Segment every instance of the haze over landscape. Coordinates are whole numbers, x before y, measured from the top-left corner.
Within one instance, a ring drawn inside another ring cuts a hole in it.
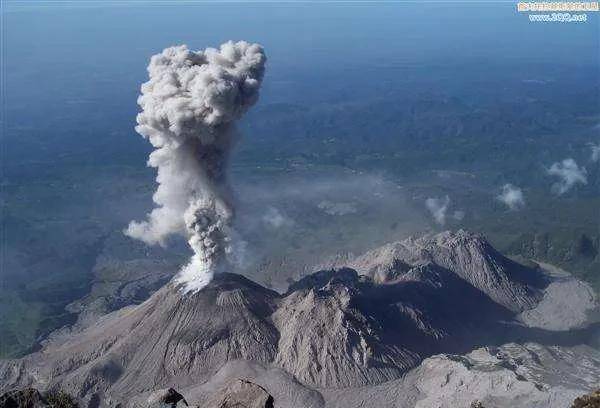
[[[239,395],[279,407],[359,407],[367,401],[388,407],[468,407],[480,401],[486,407],[568,407],[578,396],[600,388],[600,363],[597,296],[600,289],[600,27],[597,13],[588,13],[587,23],[534,24],[510,2],[374,3],[234,3],[88,2],[36,3],[3,2],[2,214],[2,266],[0,270],[0,392],[33,387],[43,392],[65,391],[82,406],[150,406],[172,386],[194,406],[223,407]]]

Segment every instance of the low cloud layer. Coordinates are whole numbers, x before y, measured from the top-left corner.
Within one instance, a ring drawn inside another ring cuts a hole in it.
[[[524,195],[521,189],[510,184],[505,184],[502,188],[501,193],[497,197],[497,199],[506,205],[509,209],[514,210],[518,210],[524,207],[525,204]]]
[[[429,211],[433,217],[436,223],[443,226],[446,222],[446,216],[448,208],[450,204],[450,200],[449,196],[446,196],[442,198],[428,198],[425,202],[426,207]]]
[[[587,170],[583,167],[579,167],[573,158],[567,158],[561,162],[557,162],[547,169],[547,173],[552,176],[558,177],[559,181],[553,185],[553,189],[557,194],[561,195],[567,192],[577,184],[587,184]]]

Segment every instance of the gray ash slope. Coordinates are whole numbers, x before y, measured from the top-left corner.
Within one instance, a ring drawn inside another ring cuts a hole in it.
[[[110,405],[150,391],[175,385],[181,389],[209,381],[227,362],[242,360],[279,368],[307,386],[321,389],[366,386],[397,379],[424,359],[439,352],[464,353],[480,345],[537,339],[550,334],[541,329],[530,329],[516,322],[519,313],[537,306],[548,281],[539,271],[514,263],[497,252],[480,236],[460,231],[416,240],[407,240],[372,251],[347,263],[355,269],[341,267],[319,271],[291,285],[287,293],[279,294],[236,274],[219,274],[204,290],[183,296],[172,283],[164,286],[143,303],[114,312],[78,333],[54,337],[40,351],[24,358],[0,363],[1,391],[29,384],[41,389],[63,388],[71,391],[80,399],[93,405]]]

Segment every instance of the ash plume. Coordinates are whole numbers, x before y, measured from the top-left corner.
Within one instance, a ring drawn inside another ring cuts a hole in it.
[[[173,234],[185,235],[194,253],[188,264],[183,267],[176,279],[185,284],[184,291],[199,290],[210,281],[213,275],[228,263],[233,251],[232,224],[234,213],[228,180],[228,164],[231,150],[236,140],[235,122],[257,101],[264,70],[266,58],[261,45],[242,42],[230,42],[224,44],[218,49],[208,48],[202,51],[191,51],[184,45],[167,48],[161,53],[153,56],[148,67],[149,81],[143,84],[138,102],[142,110],[137,117],[136,131],[151,142],[154,148],[148,159],[148,165],[157,168],[157,188],[153,196],[156,206],[147,216],[147,221],[130,223],[125,233],[148,244],[164,245],[167,237]]]

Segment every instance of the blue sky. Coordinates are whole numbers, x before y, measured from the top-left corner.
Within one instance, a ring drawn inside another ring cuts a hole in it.
[[[246,39],[263,43],[273,60],[288,65],[303,66],[321,62],[358,64],[362,61],[420,62],[479,57],[503,60],[507,59],[597,63],[600,33],[598,16],[590,12],[588,23],[530,23],[526,14],[516,12],[516,2],[338,3],[230,3],[224,4],[202,3],[159,5],[126,2],[119,5],[79,2],[88,6],[73,7],[66,3],[9,2],[4,16],[6,56],[9,69],[22,62],[38,62],[55,56],[65,61],[107,56],[115,63],[132,63],[145,60],[149,54],[176,43],[187,43],[193,48],[200,48],[229,39]]]

